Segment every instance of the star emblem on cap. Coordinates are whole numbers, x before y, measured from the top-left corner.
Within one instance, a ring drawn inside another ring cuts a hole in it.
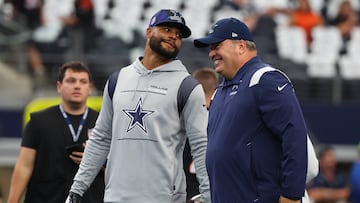
[[[173,10],[171,10],[169,11],[173,14],[170,16],[169,15],[169,19],[182,23],[182,19],[180,15],[177,11]]]

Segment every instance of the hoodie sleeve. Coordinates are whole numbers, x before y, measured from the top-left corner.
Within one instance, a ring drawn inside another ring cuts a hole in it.
[[[282,195],[291,199],[300,199],[304,194],[307,169],[307,163],[308,159],[307,152],[307,131],[301,108],[295,94],[291,83],[286,76],[278,71],[269,71],[262,75],[258,85],[255,88],[256,101],[264,123],[282,142],[282,148],[283,152],[281,165],[282,169],[282,181],[281,185],[282,189]]]
[[[184,107],[183,112],[183,116],[187,137],[188,137],[192,155],[194,159],[195,167],[197,178],[200,184],[199,189],[201,196],[201,201],[206,203],[211,202],[210,197],[210,192],[208,176],[206,169],[205,161],[207,142],[207,131],[208,112],[206,108],[205,101],[205,96],[202,88],[200,84],[194,88],[189,97]]]
[[[108,152],[111,144],[112,120],[113,111],[112,102],[108,94],[107,87],[108,84],[106,84],[104,89],[103,98],[101,109],[93,131],[92,130],[92,135],[87,142],[82,160],[79,169],[74,178],[74,181],[71,187],[70,191],[74,192],[82,196],[85,191],[89,188],[94,179],[97,175],[102,167],[106,162]]]

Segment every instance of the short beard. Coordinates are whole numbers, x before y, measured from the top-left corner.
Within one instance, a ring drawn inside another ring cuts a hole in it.
[[[152,37],[151,36],[149,43],[150,48],[155,52],[162,57],[167,60],[176,58],[177,54],[178,55],[179,50],[176,46],[175,49],[173,52],[166,51],[166,50],[162,48],[161,44],[162,40],[158,38]]]

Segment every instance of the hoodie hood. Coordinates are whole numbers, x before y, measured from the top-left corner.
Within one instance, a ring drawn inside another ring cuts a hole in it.
[[[158,74],[162,72],[177,72],[188,73],[187,69],[186,68],[180,60],[176,59],[170,62],[157,67],[151,70],[148,70],[141,62],[141,61],[143,57],[139,57],[133,62],[132,66],[135,70],[140,76],[136,82],[136,90],[138,90],[139,86],[140,80],[144,82],[145,82],[146,86],[149,86],[154,74]],[[143,99],[143,102],[145,102],[147,95],[147,93]],[[133,97],[135,98],[136,91],[135,91]]]
[[[148,70],[141,62],[141,61],[143,57],[139,57],[134,61],[133,66],[137,72],[141,75],[151,74],[155,72],[188,72],[186,68],[182,62],[180,60],[176,59],[170,62],[157,67],[151,70]]]

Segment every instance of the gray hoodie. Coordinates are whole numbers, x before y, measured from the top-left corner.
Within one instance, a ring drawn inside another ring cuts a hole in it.
[[[202,202],[210,202],[209,185],[205,164],[205,157],[207,141],[207,135],[206,131],[208,115],[205,105],[205,97],[201,85],[197,85],[191,93],[181,114],[178,113],[177,100],[177,95],[179,87],[184,78],[190,74],[180,60],[176,60],[148,71],[137,58],[134,63],[121,69],[112,102],[108,95],[106,83],[104,90],[102,107],[92,135],[88,141],[84,156],[71,188],[74,193],[82,194],[88,188],[97,173],[106,161],[106,184],[104,202],[120,203],[124,202],[129,203],[151,202],[162,203],[182,203],[186,201],[186,181],[183,169],[183,151],[186,139],[188,136],[195,163],[195,167],[200,186],[201,198]]]

